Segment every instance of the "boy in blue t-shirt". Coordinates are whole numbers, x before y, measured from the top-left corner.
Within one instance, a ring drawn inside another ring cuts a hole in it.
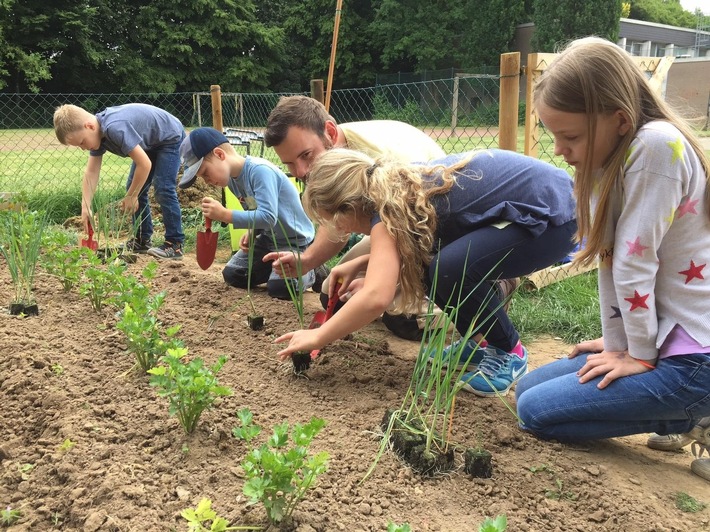
[[[178,119],[166,111],[147,104],[128,104],[108,108],[94,115],[82,108],[74,105],[62,105],[54,112],[54,130],[60,143],[90,151],[82,186],[82,222],[86,232],[91,218],[91,203],[98,184],[103,154],[107,151],[123,157],[130,157],[132,162],[127,180],[126,195],[120,203],[122,211],[133,214],[136,233],[128,242],[126,248],[130,251],[149,254],[163,259],[182,259],[182,245],[184,238],[181,222],[181,211],[177,196],[177,174],[180,166],[179,147],[185,136],[184,128]],[[153,184],[156,202],[160,205],[165,229],[165,241],[160,247],[151,247],[153,226],[148,197],[148,189]]]
[[[209,185],[228,188],[239,199],[244,211],[226,209],[219,201],[209,197],[203,198],[201,206],[204,216],[210,219],[233,224],[233,228],[255,230],[251,285],[267,283],[267,289],[270,296],[281,299],[290,299],[285,280],[272,270],[271,262],[263,262],[263,256],[274,251],[302,252],[312,242],[315,233],[314,226],[303,210],[297,189],[280,169],[265,159],[238,154],[223,134],[212,128],[203,127],[193,130],[181,144],[180,153],[185,167],[183,176],[179,184],[180,188],[190,187],[199,175]],[[239,288],[247,288],[248,270],[249,232],[240,240],[240,250],[235,253],[222,271],[225,282]],[[312,287],[315,280],[314,271],[302,272],[302,290]]]

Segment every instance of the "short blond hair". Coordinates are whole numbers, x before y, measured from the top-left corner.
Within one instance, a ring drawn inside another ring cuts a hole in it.
[[[61,144],[66,144],[66,136],[82,128],[87,119],[91,119],[95,116],[79,106],[69,104],[65,104],[56,109],[53,118],[55,134]]]

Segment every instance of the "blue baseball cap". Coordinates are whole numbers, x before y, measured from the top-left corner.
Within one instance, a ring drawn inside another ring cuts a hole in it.
[[[184,166],[183,175],[179,183],[179,187],[184,189],[193,185],[196,179],[196,175],[203,161],[205,156],[212,152],[214,148],[229,141],[222,133],[213,128],[205,127],[201,127],[196,129],[189,133],[183,141],[179,149],[181,162]]]

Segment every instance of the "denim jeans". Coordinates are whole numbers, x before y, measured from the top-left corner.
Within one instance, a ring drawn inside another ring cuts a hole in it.
[[[695,354],[671,357],[659,360],[656,369],[644,373],[616,379],[604,389],[596,388],[602,376],[580,385],[576,373],[585,363],[588,353],[570,359],[566,358],[550,363],[532,371],[521,378],[516,387],[517,410],[522,422],[521,427],[544,439],[554,439],[562,442],[591,440],[654,432],[662,435],[688,432],[703,417],[710,415],[710,354]]]
[[[270,235],[261,232],[255,237],[251,279],[251,288],[266,282],[268,294],[272,297],[280,299],[290,299],[290,295],[285,282],[290,282],[295,289],[295,283],[293,279],[287,281],[273,272],[271,262],[263,262],[263,257],[272,251],[289,251],[289,249],[276,249]],[[246,289],[249,280],[248,275],[249,269],[248,254],[240,249],[230,259],[222,272],[225,283],[238,288]],[[311,270],[302,274],[303,291],[309,288],[315,283],[315,272]],[[299,251],[304,251],[307,246],[303,246]]]
[[[511,224],[501,229],[491,226],[479,228],[442,247],[429,266],[428,278],[429,286],[436,281],[435,303],[442,309],[448,306],[456,306],[460,298],[461,302],[455,318],[456,328],[463,336],[472,322],[477,321],[474,332],[482,332],[489,344],[509,352],[519,341],[518,333],[502,306],[499,296],[493,285],[497,279],[504,279],[522,276],[552,265],[566,257],[573,248],[573,237],[577,229],[576,220],[559,226],[549,225],[543,233],[536,237],[523,226]]]
[[[177,142],[146,152],[152,164],[148,177],[138,196],[139,205],[133,219],[137,239],[145,242],[151,239],[153,232],[153,225],[148,195],[149,189],[152,183],[154,190],[155,199],[161,208],[163,221],[165,228],[165,240],[175,244],[181,244],[184,240],[181,222],[181,210],[177,195],[177,176],[180,166],[180,160],[179,149],[181,142]],[[135,171],[135,163],[132,163],[126,186],[127,190],[132,182]]]

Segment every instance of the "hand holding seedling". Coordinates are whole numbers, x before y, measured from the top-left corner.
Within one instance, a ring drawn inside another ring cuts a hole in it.
[[[244,233],[241,237],[239,243],[240,248],[243,252],[248,253],[251,248],[251,243],[254,237],[254,233],[251,229]]]
[[[323,328],[315,329],[303,329],[287,333],[274,340],[274,343],[282,343],[288,341],[289,343],[287,347],[277,353],[280,361],[284,361],[290,357],[293,353],[300,351],[309,352],[313,350],[322,348],[327,342],[323,342],[318,333]]]
[[[201,207],[203,215],[207,218],[217,221],[228,223],[232,222],[231,211],[222,205],[220,202],[213,198],[209,197],[204,197],[202,200]]]

